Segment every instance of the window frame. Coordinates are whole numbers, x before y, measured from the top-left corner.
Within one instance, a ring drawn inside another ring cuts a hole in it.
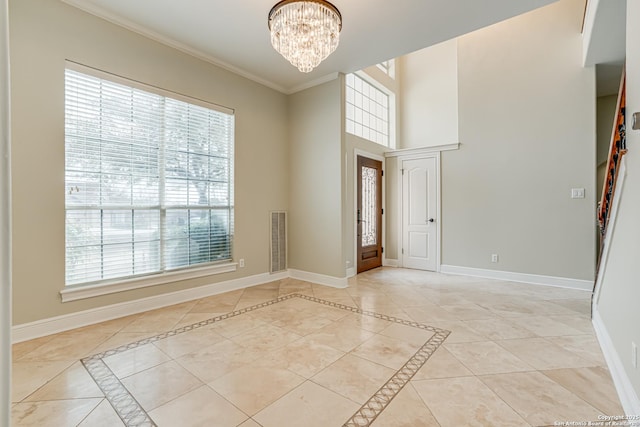
[[[345,98],[344,103],[345,112],[344,116],[345,122],[345,132],[349,134],[382,146],[391,149],[395,149],[396,145],[396,122],[397,118],[396,113],[397,109],[396,102],[396,93],[380,81],[368,73],[364,69],[345,75],[344,83],[345,87]],[[388,97],[388,144],[383,144],[368,138],[366,138],[348,130],[348,121],[351,120],[347,118],[348,98],[346,93],[349,89],[347,85],[347,75],[352,74],[357,78],[359,78],[384,94]],[[379,71],[378,67],[374,67]]]
[[[229,198],[227,208],[230,216],[228,220],[229,227],[228,234],[230,248],[228,258],[172,268],[167,268],[164,261],[160,260],[159,269],[145,273],[71,284],[67,284],[66,261],[65,262],[65,287],[60,292],[63,302],[70,301],[127,290],[173,282],[193,278],[234,271],[238,266],[234,261],[234,211],[235,207],[234,196],[234,183],[235,157],[234,153],[235,137],[235,111],[229,108],[129,79],[90,67],[70,61],[65,61],[65,76],[67,69],[121,85],[211,110],[217,111],[231,116],[231,132],[228,156],[229,186],[227,193]],[[167,211],[176,207],[160,204],[156,209],[161,216],[165,216]],[[65,212],[75,208],[68,205],[66,199],[66,184],[65,186]],[[65,133],[65,175],[67,170],[66,131]],[[202,208],[215,209],[212,205],[207,205]],[[65,258],[67,251],[66,236],[65,238]],[[65,231],[67,220],[67,214],[65,214]],[[162,239],[158,245],[164,245]],[[100,205],[95,210],[102,209]],[[65,110],[65,121],[67,115]],[[162,220],[159,226],[163,225]]]
[[[389,59],[391,60],[384,61],[375,65],[382,72],[390,78],[395,80],[395,59]]]

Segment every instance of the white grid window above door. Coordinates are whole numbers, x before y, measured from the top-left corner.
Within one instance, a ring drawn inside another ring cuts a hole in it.
[[[346,75],[346,131],[357,136],[388,147],[391,147],[390,121],[391,117],[391,96],[382,90],[356,74],[353,73]]]
[[[113,81],[99,72],[88,74],[69,68],[65,71],[66,285],[91,283],[157,273],[230,259],[233,230],[233,163],[234,115],[230,110],[181,97],[173,98],[157,90],[113,76]]]

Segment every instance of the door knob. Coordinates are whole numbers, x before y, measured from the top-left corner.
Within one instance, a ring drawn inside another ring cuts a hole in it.
[[[430,218],[428,221],[428,222],[433,223],[435,221],[434,218]]]

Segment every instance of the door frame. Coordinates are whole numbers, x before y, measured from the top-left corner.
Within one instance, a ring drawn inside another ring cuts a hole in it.
[[[434,153],[424,154],[402,155],[397,157],[398,164],[397,167],[397,198],[399,217],[397,223],[397,239],[398,237],[397,247],[398,251],[397,256],[397,261],[398,267],[403,267],[403,225],[404,212],[403,199],[404,182],[403,175],[403,162],[409,160],[417,160],[435,158],[436,172],[435,170],[436,186],[436,201],[437,205],[436,232],[436,272],[440,272],[442,263],[441,260],[442,245],[441,241],[442,229],[442,211],[441,188],[441,155],[439,151]]]
[[[357,243],[358,235],[357,211],[358,199],[358,157],[364,157],[382,162],[383,178],[381,182],[382,188],[382,208],[387,210],[386,203],[386,195],[384,171],[385,171],[385,156],[379,155],[356,148],[354,148],[353,155],[353,215],[352,219],[353,227],[353,263],[346,277],[352,277],[357,275],[357,265],[358,257],[357,253],[358,241]],[[382,218],[382,231],[381,238],[383,250],[382,257],[382,265],[385,266],[386,255],[384,249],[386,238],[386,223],[385,216],[383,213]]]

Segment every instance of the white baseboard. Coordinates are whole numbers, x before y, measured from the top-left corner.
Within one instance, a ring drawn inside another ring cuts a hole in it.
[[[337,288],[344,288],[348,286],[347,278],[339,278],[297,270],[287,270],[289,271],[273,274],[265,273],[226,281],[159,295],[68,314],[18,325],[12,326],[12,343],[16,343],[110,320],[142,312],[156,309],[222,293],[258,285],[290,277]]]
[[[351,267],[346,269],[346,277],[349,278],[356,276],[356,269],[353,267]]]
[[[390,267],[398,267],[399,263],[397,259],[393,259],[383,258],[383,266]]]
[[[616,350],[609,334],[597,309],[593,310],[593,317],[592,322],[601,348],[606,361],[623,408],[626,414],[636,416],[640,414],[640,400],[624,368],[624,366]]]
[[[584,280],[560,277],[539,275],[522,273],[464,267],[448,265],[441,265],[440,272],[443,273],[501,280],[531,284],[557,287],[588,291],[592,291],[593,287],[593,282],[588,280]]]
[[[348,286],[348,282],[347,277],[340,278],[316,273],[309,272],[293,269],[289,269],[289,277],[300,280],[308,281],[311,282],[336,288],[345,288]]]
[[[291,269],[286,272],[275,274],[265,273],[159,295],[78,312],[18,325],[12,327],[12,342],[16,343],[85,326],[125,316],[235,290],[283,279],[289,277],[337,288],[346,288],[348,284],[347,277],[342,278],[298,270]],[[441,265],[441,273],[457,274],[480,277],[586,290],[591,290],[591,282],[572,279],[560,278],[487,270]],[[398,266],[398,260],[390,259],[384,259],[384,266],[394,267]]]
[[[68,314],[19,325],[13,326],[12,331],[12,342],[16,343],[85,326],[125,316],[218,294],[283,279],[289,277],[288,272],[273,274],[265,273],[197,287],[159,295]]]

